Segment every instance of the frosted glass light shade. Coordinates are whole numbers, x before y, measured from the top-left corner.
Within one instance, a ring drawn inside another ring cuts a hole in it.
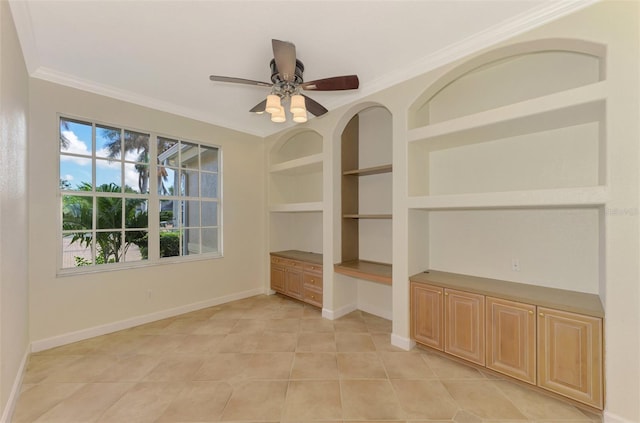
[[[293,115],[293,121],[297,123],[302,123],[307,122],[307,115],[306,111],[302,111],[304,112],[294,112]]]
[[[299,95],[295,95],[291,96],[291,99],[290,112],[294,114],[298,113],[298,114],[306,112],[305,102],[305,98],[301,95],[297,94]]]
[[[278,111],[279,112],[272,113],[271,120],[276,123],[282,123],[286,121],[286,119],[284,107],[281,106]]]
[[[267,96],[267,101],[265,111],[272,114],[277,113],[279,112],[282,107],[281,106],[280,97],[277,95],[271,94]]]

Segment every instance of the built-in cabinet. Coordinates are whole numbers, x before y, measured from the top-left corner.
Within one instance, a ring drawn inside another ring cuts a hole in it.
[[[322,307],[323,299],[322,255],[295,250],[286,250],[288,251],[271,252],[270,269],[270,285],[272,290],[318,307]]]
[[[603,409],[603,344],[602,321],[604,313],[599,297],[595,295],[437,271],[428,271],[410,277],[411,337],[418,343],[444,352],[503,374],[529,383],[598,409]]]

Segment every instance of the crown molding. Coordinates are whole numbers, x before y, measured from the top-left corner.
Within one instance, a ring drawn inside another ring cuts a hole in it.
[[[36,71],[40,64],[39,55],[35,36],[33,31],[33,27],[29,5],[29,1],[9,0],[8,3],[17,33],[26,67],[29,75]]]
[[[31,75],[31,77],[73,88],[95,94],[104,96],[160,111],[196,120],[232,130],[263,138],[267,135],[251,129],[235,127],[227,122],[223,122],[212,118],[212,115],[197,110],[143,95],[127,90],[120,89],[116,87],[87,80],[65,73],[44,67],[38,67]]]

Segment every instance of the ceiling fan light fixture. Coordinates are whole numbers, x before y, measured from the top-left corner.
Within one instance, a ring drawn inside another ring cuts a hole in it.
[[[297,123],[303,123],[307,122],[307,115],[306,111],[301,111],[303,112],[294,112],[293,115],[293,121]]]
[[[267,101],[265,111],[273,115],[279,113],[282,108],[280,99],[279,95],[271,94],[267,96]]]
[[[286,121],[286,117],[284,107],[281,106],[276,113],[272,113],[271,117],[271,121],[275,123],[282,123]]]
[[[304,96],[300,95],[301,94],[291,95],[291,97],[290,112],[294,114],[299,114],[306,113],[305,99]]]

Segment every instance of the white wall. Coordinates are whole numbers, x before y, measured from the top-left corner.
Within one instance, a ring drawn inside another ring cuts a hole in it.
[[[76,331],[91,333],[91,329],[104,325],[111,327],[118,322],[130,322],[142,317],[195,305],[202,305],[239,296],[264,292],[265,277],[263,264],[264,246],[264,188],[261,182],[265,171],[262,139],[222,128],[39,80],[31,79],[30,84],[31,118],[30,127],[31,150],[29,155],[30,199],[29,221],[31,225],[29,259],[31,269],[30,290],[31,339],[39,348],[67,339]],[[59,210],[57,194],[58,168],[57,113],[173,135],[196,141],[221,145],[223,157],[223,212],[224,258],[61,277],[56,276],[57,227],[55,217]],[[152,290],[150,299],[145,293]]]
[[[28,114],[28,76],[7,2],[3,0],[0,4],[0,235],[0,421],[10,414],[16,392],[12,392],[13,387],[17,388],[21,377],[21,365],[26,357],[29,345],[28,330],[28,257],[27,136]]]

